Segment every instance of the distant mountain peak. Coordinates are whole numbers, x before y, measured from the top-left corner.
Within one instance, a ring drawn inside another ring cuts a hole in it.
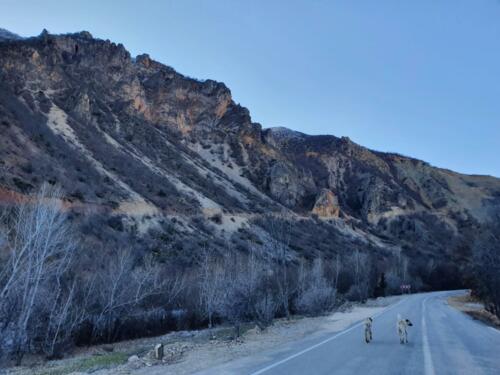
[[[271,127],[264,130],[264,134],[269,141],[276,146],[288,141],[291,139],[301,139],[307,137],[307,135],[303,133],[285,127],[279,126],[277,127]]]
[[[276,127],[271,127],[267,129],[270,132],[275,136],[290,137],[301,137],[305,136],[305,134],[282,126],[278,126]]]
[[[1,28],[0,29],[0,41],[9,40],[16,40],[23,39],[22,37],[8,30]]]

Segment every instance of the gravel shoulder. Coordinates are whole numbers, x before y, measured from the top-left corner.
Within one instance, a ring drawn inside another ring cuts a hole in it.
[[[490,326],[500,330],[500,319],[493,314],[489,312],[485,309],[484,304],[479,300],[470,295],[470,292],[466,294],[459,296],[453,296],[448,298],[449,305],[470,316],[474,319],[482,322]]]

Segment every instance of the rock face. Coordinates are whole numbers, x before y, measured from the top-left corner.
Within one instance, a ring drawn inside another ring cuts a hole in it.
[[[312,212],[320,217],[327,218],[334,218],[332,217],[338,218],[340,212],[338,200],[332,191],[327,189],[322,189],[319,194],[314,205]]]
[[[496,218],[500,209],[500,180],[489,176],[469,176],[433,167],[422,161],[399,155],[372,151],[344,138],[332,136],[312,136],[282,128],[262,129],[260,124],[252,122],[249,111],[232,100],[231,92],[223,83],[191,79],[143,54],[133,59],[123,45],[95,38],[87,32],[53,36],[45,31],[40,36],[31,38],[0,38],[0,154],[0,199],[8,203],[9,197],[27,194],[45,181],[60,185],[67,194],[65,203],[90,244],[101,246],[125,242],[162,256],[176,256],[186,265],[206,240],[216,247],[224,247],[229,240],[239,250],[266,241],[266,214],[284,213],[297,233],[290,245],[297,256],[321,252],[328,256],[333,252],[362,247],[383,254],[401,250],[408,256],[425,262],[431,259],[461,268],[470,256],[468,248],[475,232],[483,223]],[[317,222],[310,216],[338,217],[341,209],[343,225],[325,220]]]
[[[300,173],[293,165],[289,165],[284,162],[276,162],[269,168],[269,184],[268,189],[271,196],[279,202],[288,207],[295,207],[301,204],[302,198],[316,189],[314,181],[311,175]]]

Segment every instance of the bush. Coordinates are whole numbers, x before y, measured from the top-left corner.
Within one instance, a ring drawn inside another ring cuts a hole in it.
[[[322,312],[330,310],[334,306],[336,297],[336,290],[331,284],[330,286],[324,275],[323,263],[321,258],[315,259],[311,270],[304,276],[304,265],[302,265],[301,270],[300,282],[299,290],[296,302],[296,308],[299,313],[310,314],[318,314]]]
[[[500,224],[491,225],[484,229],[474,245],[473,264],[476,281],[476,293],[484,300],[486,308],[495,315],[500,318]]]

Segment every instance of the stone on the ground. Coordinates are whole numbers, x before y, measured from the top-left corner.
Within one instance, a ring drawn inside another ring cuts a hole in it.
[[[129,357],[128,360],[129,363],[136,362],[140,360],[138,356],[137,355],[133,355]]]

